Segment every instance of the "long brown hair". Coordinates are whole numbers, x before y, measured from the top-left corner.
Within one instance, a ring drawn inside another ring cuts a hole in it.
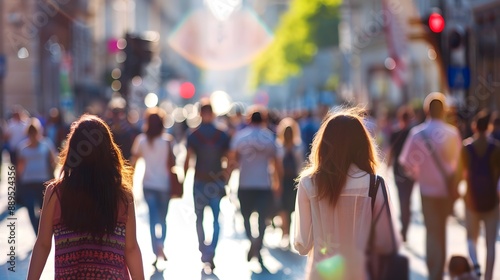
[[[113,140],[111,132],[106,123],[98,117],[90,115],[84,115],[73,123],[65,145],[60,154],[60,164],[62,165],[61,176],[53,182],[59,195],[61,210],[61,223],[71,231],[88,233],[95,237],[101,237],[114,232],[118,217],[120,205],[127,206],[132,196],[132,168],[126,163],[118,146]]]
[[[329,113],[325,118],[313,141],[308,167],[300,174],[300,177],[311,176],[316,187],[317,186],[318,199],[327,199],[331,205],[335,205],[345,185],[348,174],[349,167],[354,164],[359,168],[367,173],[374,174],[378,161],[374,142],[366,128],[363,122],[363,110],[359,108],[351,108],[349,109],[341,109],[336,112]]]
[[[165,111],[157,107],[153,107],[146,110],[145,114],[145,118],[146,122],[144,127],[146,136],[149,144],[152,145],[154,139],[159,136],[162,135],[165,129],[164,124],[165,117],[166,115]]]

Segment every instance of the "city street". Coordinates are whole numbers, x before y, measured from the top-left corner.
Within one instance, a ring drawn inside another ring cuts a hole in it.
[[[306,258],[284,249],[279,246],[281,234],[280,230],[269,226],[266,233],[265,248],[263,252],[263,260],[268,271],[262,271],[257,261],[246,262],[246,254],[250,244],[245,238],[242,218],[236,210],[233,192],[222,200],[222,229],[215,260],[216,267],[213,275],[205,275],[198,251],[191,191],[192,169],[188,175],[184,198],[171,200],[167,221],[167,237],[165,249],[168,259],[163,272],[155,272],[151,263],[155,260],[151,249],[148,224],[147,207],[143,199],[138,176],[134,178],[137,183],[134,190],[136,197],[138,238],[143,257],[146,279],[271,279],[303,279]],[[31,250],[35,240],[35,236],[25,209],[21,209],[15,214],[16,224],[15,272],[9,271],[9,249],[8,238],[10,231],[7,225],[11,222],[4,219],[0,221],[0,279],[25,279],[27,272]],[[417,187],[413,196],[413,216],[407,244],[403,246],[401,252],[410,258],[412,280],[426,279],[425,252],[423,219],[420,210],[420,202]],[[467,254],[465,231],[459,219],[450,218],[448,230],[448,255]],[[0,195],[0,208],[2,213],[7,206],[6,163],[2,169],[2,179]],[[53,279],[53,249],[43,272],[42,279]],[[484,238],[481,238],[479,252],[482,259],[484,255]],[[459,203],[456,208],[459,217],[463,214],[463,204]],[[211,213],[207,213],[205,222],[207,226],[211,225]],[[498,260],[495,268],[496,276],[500,278],[500,267]],[[143,163],[139,161],[137,169],[138,175],[143,171]],[[234,191],[236,175],[232,177],[230,184]],[[396,197],[396,191],[391,183],[391,197]],[[391,176],[387,176],[387,181],[392,182]],[[497,242],[497,250],[500,250],[500,242]],[[397,199],[394,203],[397,210]]]

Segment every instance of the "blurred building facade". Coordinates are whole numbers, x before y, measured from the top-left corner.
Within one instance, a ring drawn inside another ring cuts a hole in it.
[[[115,91],[120,92],[121,87],[112,86],[114,69],[120,69],[123,58],[116,44],[127,33],[142,34],[155,30],[159,38],[156,56],[146,67],[142,81],[132,87],[131,102],[144,106],[144,94],[155,92],[160,100],[167,98],[179,102],[189,102],[179,99],[178,84],[186,80],[196,86],[196,98],[216,90],[225,90],[236,99],[252,102],[253,93],[242,80],[248,78],[248,65],[221,71],[200,68],[171,48],[168,40],[194,11],[207,8],[202,0],[146,0],[142,1],[120,0],[28,0],[24,1],[4,0],[0,2],[2,40],[0,50],[7,63],[1,94],[2,107],[6,113],[13,104],[22,104],[31,112],[44,115],[51,107],[60,107],[78,114],[86,110],[93,100],[108,100]],[[375,1],[347,0],[342,3],[342,21],[339,27],[340,48],[319,50],[314,60],[304,68],[300,75],[279,86],[266,86],[260,89],[268,94],[270,106],[281,107],[303,106],[305,100],[319,98],[322,89],[332,76],[339,76],[338,89],[340,97],[348,101],[389,109],[408,102],[419,102],[430,91],[448,91],[442,80],[443,74],[432,52],[432,47],[425,39],[422,21],[431,7],[447,3],[452,6],[455,2],[466,3],[471,7],[471,24],[467,25],[466,52],[467,65],[470,69],[470,85],[466,90],[450,93],[462,96],[462,102],[475,108],[484,107],[500,108],[500,100],[497,96],[500,88],[500,33],[500,2],[493,0],[405,0],[401,1],[379,0]],[[274,29],[290,5],[288,0],[274,1],[252,0],[243,2],[241,9],[247,9],[256,15],[256,19],[263,28]],[[205,28],[199,32],[209,32]]]
[[[471,82],[470,95],[472,96],[469,100],[470,106],[476,106],[480,108],[488,108],[494,110],[500,110],[500,12],[500,1],[490,0],[484,0],[482,1],[471,1],[474,19],[474,24],[471,30],[469,38],[469,50],[471,73]]]

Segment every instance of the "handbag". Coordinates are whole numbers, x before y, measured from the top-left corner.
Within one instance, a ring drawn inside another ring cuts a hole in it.
[[[371,226],[368,245],[368,252],[367,256],[368,262],[368,270],[371,280],[409,280],[409,261],[406,256],[399,254],[396,244],[396,241],[394,233],[392,229],[393,227],[390,209],[388,202],[388,197],[386,187],[384,181],[381,177],[374,175],[370,175],[376,178],[371,178],[370,190],[369,192],[372,199],[372,211],[373,209],[376,195],[379,185],[382,185],[382,192],[384,196],[384,208],[386,209],[389,219],[391,227],[391,234],[394,251],[387,254],[378,253],[374,251],[374,244],[375,226],[382,213],[383,209],[378,214],[372,223]]]
[[[169,174],[170,194],[170,198],[182,198],[183,194],[183,184],[179,181],[178,174],[174,171],[175,161],[175,157],[173,152],[173,148],[171,144],[171,140],[167,140],[168,148],[168,152],[167,167]]]

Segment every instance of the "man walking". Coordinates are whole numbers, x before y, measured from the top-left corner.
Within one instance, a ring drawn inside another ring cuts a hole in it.
[[[194,185],[193,190],[197,232],[199,245],[199,249],[202,255],[201,259],[212,271],[215,267],[214,260],[216,246],[217,246],[220,228],[219,222],[220,204],[221,199],[225,194],[226,179],[224,175],[222,164],[229,149],[229,137],[227,133],[219,129],[213,124],[214,118],[212,107],[208,101],[202,100],[200,109],[200,113],[202,122],[187,138],[187,153],[184,168],[185,175],[189,167],[189,162],[191,158],[195,156],[196,165],[195,166]],[[212,210],[214,218],[213,231],[213,236],[210,244],[206,244],[204,228],[203,229],[204,210],[206,206],[210,206]]]
[[[240,171],[238,194],[241,212],[244,220],[244,225],[246,234],[251,243],[247,258],[249,262],[253,257],[257,257],[261,265],[263,265],[262,259],[260,251],[262,247],[266,225],[266,221],[273,202],[273,194],[278,195],[281,191],[281,186],[279,180],[282,170],[280,162],[277,156],[277,148],[274,135],[265,125],[267,120],[267,116],[265,108],[258,107],[250,108],[248,113],[249,119],[249,125],[235,134],[231,142],[231,150],[229,159],[230,171],[238,166]],[[258,229],[259,235],[255,237],[252,235],[252,231],[250,223],[250,217],[253,212],[257,212],[258,216]],[[271,171],[274,167],[275,172]]]
[[[447,217],[452,213],[455,191],[448,182],[456,180],[449,179],[459,177],[456,171],[458,166],[462,144],[460,135],[457,128],[444,122],[445,112],[445,96],[441,93],[435,92],[428,95],[424,101],[424,110],[427,116],[427,121],[411,129],[407,139],[404,144],[399,159],[401,164],[420,185],[423,215],[426,228],[426,261],[429,273],[429,279],[434,280],[443,279],[446,256],[446,229]]]

